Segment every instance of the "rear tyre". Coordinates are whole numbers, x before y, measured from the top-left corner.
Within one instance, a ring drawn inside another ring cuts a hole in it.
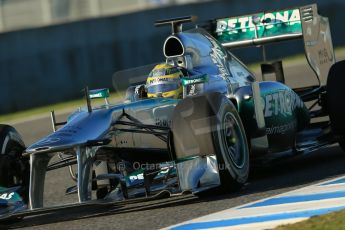
[[[344,91],[345,84],[345,80],[344,76],[345,70],[345,60],[343,60],[334,64],[330,69],[328,76],[327,83],[327,107],[331,123],[332,130],[336,137],[341,148],[345,151],[345,100],[344,102],[345,94],[345,89]]]
[[[219,101],[218,105],[217,118],[214,124],[215,130],[212,134],[213,143],[216,153],[221,182],[221,187],[219,188],[221,192],[230,192],[238,190],[242,187],[247,180],[249,173],[249,150],[245,133],[240,117],[233,103],[225,97],[221,97],[216,101]]]
[[[29,181],[30,171],[29,162],[29,158],[23,158],[22,154],[25,149],[25,146],[20,136],[16,130],[12,127],[8,125],[4,125],[0,124],[0,186],[5,187],[21,186],[21,189],[17,192],[21,195],[25,202],[27,202],[28,198]]]

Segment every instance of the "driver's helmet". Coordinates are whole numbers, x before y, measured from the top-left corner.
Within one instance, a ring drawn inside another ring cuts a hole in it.
[[[177,98],[181,98],[183,91],[180,78],[184,76],[183,75],[180,69],[172,65],[163,63],[165,64],[160,64],[156,65],[149,75],[146,82],[147,92],[147,97],[154,97]]]

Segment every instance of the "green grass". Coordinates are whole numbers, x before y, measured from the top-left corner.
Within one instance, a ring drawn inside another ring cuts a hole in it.
[[[279,226],[274,230],[341,230],[345,229],[345,210],[341,210],[343,211],[340,211],[315,217],[312,217],[307,220],[299,222],[294,224],[290,224],[281,226]]]
[[[76,108],[82,104],[81,100],[72,100],[74,101],[70,101],[62,103],[52,104],[47,106],[39,107],[27,110],[15,112],[14,113],[6,114],[0,116],[0,123],[5,123],[11,121],[20,119],[26,117],[30,117],[35,116],[39,114],[49,113],[51,110],[55,110],[66,109],[66,107],[70,107],[75,106],[75,108]]]

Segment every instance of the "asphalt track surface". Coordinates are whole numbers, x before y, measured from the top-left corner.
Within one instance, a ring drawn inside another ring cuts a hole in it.
[[[147,229],[157,229],[170,226],[187,220],[205,215],[292,190],[345,174],[345,154],[338,146],[338,144],[309,154],[278,162],[268,166],[251,169],[251,175],[248,182],[241,191],[235,193],[204,198],[199,198],[189,195],[123,206],[111,206],[80,208],[75,208],[68,211],[62,211],[26,219],[22,221],[0,225],[0,229],[14,228],[33,229]],[[67,187],[74,185],[73,181],[69,178],[67,169],[60,169],[48,173],[46,180],[45,193],[45,203],[49,205],[76,202],[78,198],[74,195],[65,196],[64,192]],[[22,135],[27,146],[51,132],[50,122],[48,117],[34,120],[18,122],[14,125]],[[312,72],[305,67],[306,63],[297,62],[284,67],[288,85],[297,86],[307,85],[315,81],[312,76]],[[337,54],[337,60],[344,59],[345,54]],[[65,115],[61,115],[57,119],[64,119]]]

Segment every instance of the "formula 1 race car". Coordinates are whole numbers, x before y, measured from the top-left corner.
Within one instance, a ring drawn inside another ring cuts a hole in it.
[[[253,161],[266,162],[277,158],[305,154],[337,142],[345,148],[345,104],[338,98],[345,98],[343,87],[345,81],[343,77],[345,62],[335,62],[328,19],[317,14],[317,5],[307,5],[300,8],[213,20],[205,29],[200,27],[182,32],[182,24],[193,21],[195,17],[186,17],[157,21],[156,26],[171,25],[172,33],[165,41],[163,49],[166,63],[179,69],[183,74],[178,83],[183,89],[181,98],[164,97],[161,93],[150,97],[151,89],[146,81],[149,71],[145,68],[119,72],[113,75],[113,83],[117,92],[126,92],[125,102],[114,105],[108,103],[109,89],[85,90],[86,106],[71,114],[66,122],[57,123],[53,111],[51,115],[54,130],[60,126],[56,131],[25,149],[16,132],[9,126],[0,130],[1,140],[0,147],[2,160],[1,165],[0,185],[7,187],[22,185],[18,188],[0,189],[0,214],[3,218],[24,216],[44,210],[43,200],[45,177],[47,171],[70,166],[71,175],[77,185],[67,189],[66,193],[77,193],[80,205],[90,203],[93,196],[100,200],[121,202],[154,199],[187,192],[200,195],[210,191],[230,192],[239,189],[247,180],[249,172],[249,163]],[[263,75],[272,72],[276,74],[276,81],[257,81],[253,73],[229,51],[230,48],[262,45],[293,39],[303,39],[306,57],[320,85],[293,89],[286,87],[281,62],[262,64]],[[105,104],[99,107],[92,107],[91,100],[95,98],[105,98]],[[319,122],[310,120],[328,115],[330,120]],[[9,174],[12,164],[20,168]],[[23,211],[28,200],[29,211]],[[305,102],[312,102],[308,110]],[[9,139],[14,147],[7,147]],[[160,85],[159,80],[154,86]]]

